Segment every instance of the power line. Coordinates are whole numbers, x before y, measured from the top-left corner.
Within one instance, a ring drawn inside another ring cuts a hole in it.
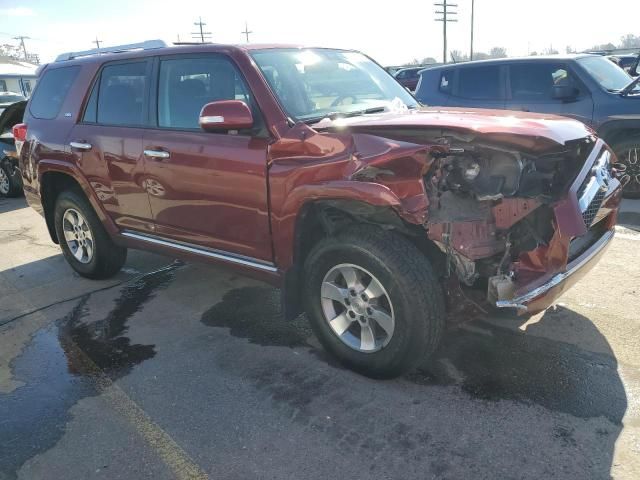
[[[436,10],[436,15],[442,15],[442,18],[437,18],[434,20],[443,22],[443,63],[447,64],[447,23],[452,22],[457,22],[457,19],[448,18],[452,15],[457,15],[457,12],[450,9],[454,8],[458,8],[458,4],[451,4],[446,1],[448,0],[442,0],[442,3],[434,3],[434,6],[443,8],[441,11]]]
[[[248,30],[248,25],[246,21],[245,22],[245,30],[242,32],[240,32],[246,36],[246,43],[249,43],[249,34],[253,33],[253,32]]]
[[[194,25],[199,27],[199,32],[193,32],[191,33],[193,38],[197,39],[199,37],[201,41],[201,43],[205,43],[205,37],[208,41],[211,37],[212,32],[207,32],[203,31],[203,27],[208,24],[204,22],[202,22],[202,17],[199,17],[199,21],[198,22],[194,22]]]

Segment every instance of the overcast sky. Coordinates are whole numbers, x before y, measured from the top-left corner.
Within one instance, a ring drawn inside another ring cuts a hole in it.
[[[381,1],[377,0],[325,0],[312,2],[281,0],[180,0],[176,1],[150,0],[0,0],[0,43],[11,43],[11,36],[24,35],[32,38],[26,42],[29,52],[39,53],[44,61],[50,61],[60,52],[92,48],[96,36],[106,45],[136,42],[146,39],[160,38],[166,41],[191,40],[190,32],[197,31],[193,23],[200,15],[207,24],[206,29],[212,32],[212,41],[222,43],[244,43],[242,32],[246,20],[249,25],[251,42],[297,43],[315,46],[329,46],[358,49],[386,65],[401,64],[416,58],[431,56],[440,60],[442,55],[442,24],[435,21],[433,2],[408,0]],[[573,0],[476,0],[476,51],[487,51],[494,46],[504,46],[510,56],[525,55],[530,51],[540,51],[551,46],[563,52],[567,44],[581,51],[597,44],[616,42],[625,33],[640,35],[640,0],[609,0],[605,1]],[[457,49],[467,53],[469,49],[471,0],[453,0],[458,4],[459,22],[449,24],[449,50]]]

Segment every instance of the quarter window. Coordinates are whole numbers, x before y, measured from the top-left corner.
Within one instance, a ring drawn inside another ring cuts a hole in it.
[[[443,71],[441,74],[440,82],[439,86],[439,90],[444,93],[451,93],[453,82],[453,73],[452,69],[447,71]]]
[[[465,98],[481,100],[500,99],[500,67],[494,66],[484,66],[486,67],[460,68],[458,75],[458,95]]]
[[[203,106],[208,103],[221,100],[242,100],[252,109],[253,104],[249,91],[234,65],[225,57],[214,55],[205,57],[173,59],[161,61],[160,66],[158,97],[158,126],[168,128],[199,129],[199,115]],[[254,108],[254,118],[258,117]]]
[[[515,64],[510,66],[510,79],[511,95],[514,100],[551,100],[553,97],[553,86],[572,86],[574,84],[567,69],[560,65],[539,63],[540,64]]]
[[[29,109],[30,113],[36,118],[41,119],[54,119],[60,111],[63,103],[80,69],[78,65],[68,67],[56,68],[45,71],[44,75],[38,83],[30,104]]]

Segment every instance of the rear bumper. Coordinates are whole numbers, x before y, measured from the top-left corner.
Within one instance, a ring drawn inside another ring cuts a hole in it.
[[[508,300],[498,300],[495,305],[500,308],[515,308],[524,313],[537,313],[544,310],[554,303],[561,295],[583,277],[598,262],[605,252],[614,236],[614,229],[609,230],[580,256],[567,265],[566,271],[556,274],[543,284],[513,298]]]

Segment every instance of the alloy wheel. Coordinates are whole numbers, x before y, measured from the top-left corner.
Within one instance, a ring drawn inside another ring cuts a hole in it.
[[[0,168],[0,194],[5,195],[9,194],[10,186],[10,182],[8,177],[4,169]]]
[[[386,290],[380,281],[372,274],[363,268],[353,264],[341,264],[335,266],[325,275],[321,288],[321,305],[325,319],[334,333],[341,341],[354,350],[365,353],[370,353],[378,351],[388,344],[393,335],[395,327],[395,320],[393,306]]]
[[[70,208],[65,211],[63,215],[63,228],[65,240],[73,256],[81,263],[86,264],[90,263],[93,258],[95,249],[94,240],[90,227],[83,215],[77,210]]]
[[[146,178],[142,184],[144,189],[151,195],[158,197],[162,197],[166,195],[166,190],[164,186],[158,181],[152,178]]]

